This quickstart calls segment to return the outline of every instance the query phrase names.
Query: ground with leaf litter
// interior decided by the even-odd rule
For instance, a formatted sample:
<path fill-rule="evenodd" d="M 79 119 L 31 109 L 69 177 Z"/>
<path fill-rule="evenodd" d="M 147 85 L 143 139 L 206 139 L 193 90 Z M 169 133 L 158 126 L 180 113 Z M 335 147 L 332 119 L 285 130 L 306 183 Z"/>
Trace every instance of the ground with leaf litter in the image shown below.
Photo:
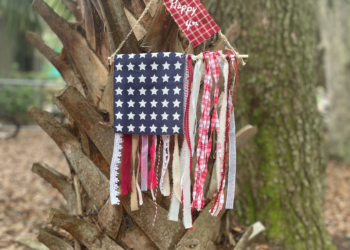
<path fill-rule="evenodd" d="M 0 185 L 0 249 L 31 249 L 17 242 L 19 240 L 28 237 L 36 237 L 40 229 L 46 225 L 49 207 L 62 208 L 66 205 L 62 196 L 48 184 L 36 175 L 31 172 L 32 163 L 41 161 L 54 168 L 65 175 L 69 175 L 69 170 L 64 156 L 54 142 L 43 131 L 21 131 L 16 138 L 7 140 L 0 140 L 0 174 L 1 178 Z M 329 163 L 324 210 L 325 221 L 329 232 L 332 236 L 339 250 L 346 250 L 350 249 L 350 165 L 345 164 L 334 161 L 330 161 Z M 236 236 L 241 235 L 244 228 L 233 225 L 230 231 L 236 232 Z M 250 247 L 251 250 L 264 249 L 274 249 L 267 245 L 255 245 Z"/>

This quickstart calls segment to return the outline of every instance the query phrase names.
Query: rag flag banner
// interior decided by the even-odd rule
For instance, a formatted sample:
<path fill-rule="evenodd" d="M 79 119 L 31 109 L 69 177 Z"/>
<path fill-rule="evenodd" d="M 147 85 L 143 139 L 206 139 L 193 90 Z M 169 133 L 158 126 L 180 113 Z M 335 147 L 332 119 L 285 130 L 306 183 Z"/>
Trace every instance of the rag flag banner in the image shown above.
<path fill-rule="evenodd" d="M 114 105 L 115 123 L 115 133 L 147 135 L 160 135 L 183 134 L 184 104 L 184 86 L 186 81 L 185 72 L 186 63 L 185 54 L 168 52 L 166 53 L 132 54 L 126 55 L 117 55 L 116 60 L 114 73 L 115 107 Z"/>
<path fill-rule="evenodd" d="M 237 59 L 234 53 L 219 51 L 215 52 L 204 52 L 197 56 L 187 54 L 170 52 L 138 54 L 118 54 L 114 56 L 113 82 L 114 90 L 114 121 L 115 141 L 111 166 L 111 185 L 110 194 L 112 204 L 120 204 L 119 197 L 131 192 L 131 210 L 135 211 L 143 204 L 142 191 L 151 190 L 156 210 L 153 226 L 157 215 L 156 193 L 158 189 L 165 196 L 171 196 L 171 202 L 168 219 L 178 221 L 181 203 L 183 210 L 183 221 L 185 228 L 192 228 L 192 213 L 194 209 L 201 211 L 205 205 L 205 192 L 204 188 L 206 177 L 208 173 L 208 162 L 210 154 L 216 152 L 216 161 L 215 166 L 217 187 L 210 212 L 213 216 L 217 216 L 222 209 L 225 202 L 224 189 L 227 182 L 231 193 L 227 193 L 227 201 L 226 208 L 232 208 L 233 204 L 236 166 L 236 155 L 228 149 L 235 150 L 235 129 L 233 109 L 234 103 L 232 90 L 237 78 Z M 179 8 L 180 12 L 196 13 L 198 6 L 192 6 L 192 9 Z M 173 4 L 184 6 L 182 1 L 169 1 Z M 228 157 L 229 165 L 227 170 L 225 164 Z M 229 177 L 226 183 L 226 174 L 229 170 Z M 198 1 L 188 1 L 192 4 Z M 219 81 L 224 87 L 219 87 Z M 199 95 L 202 88 L 203 95 Z M 191 173 L 195 174 L 192 179 Z"/>

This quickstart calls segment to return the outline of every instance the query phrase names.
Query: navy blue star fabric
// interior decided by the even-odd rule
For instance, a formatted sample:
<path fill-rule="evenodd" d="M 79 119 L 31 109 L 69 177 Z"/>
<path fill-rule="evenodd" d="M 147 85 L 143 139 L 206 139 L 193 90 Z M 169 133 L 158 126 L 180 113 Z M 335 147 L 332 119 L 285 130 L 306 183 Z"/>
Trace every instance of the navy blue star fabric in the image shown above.
<path fill-rule="evenodd" d="M 114 63 L 114 133 L 146 135 L 164 135 L 183 134 L 184 106 L 184 87 L 186 80 L 186 55 L 182 53 L 164 52 L 166 53 L 128 54 L 119 54 L 115 56 Z"/>

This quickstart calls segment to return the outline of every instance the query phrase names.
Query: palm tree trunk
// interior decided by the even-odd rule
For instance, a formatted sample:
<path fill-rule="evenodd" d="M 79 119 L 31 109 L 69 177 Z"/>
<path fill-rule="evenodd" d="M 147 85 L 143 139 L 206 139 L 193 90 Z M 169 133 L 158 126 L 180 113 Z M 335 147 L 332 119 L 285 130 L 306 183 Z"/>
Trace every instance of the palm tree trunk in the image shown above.
<path fill-rule="evenodd" d="M 207 248 L 207 246 L 216 246 L 213 242 L 220 227 L 222 214 L 217 217 L 209 216 L 210 202 L 194 221 L 194 231 L 185 230 L 181 221 L 175 222 L 168 220 L 169 199 L 165 199 L 159 194 L 157 195 L 158 211 L 156 226 L 152 229 L 152 222 L 155 211 L 154 204 L 148 192 L 144 193 L 144 203 L 137 212 L 130 212 L 130 195 L 122 197 L 120 206 L 112 206 L 109 197 L 109 165 L 112 159 L 114 131 L 109 121 L 113 121 L 113 80 L 107 57 L 113 53 L 132 28 L 128 19 L 138 19 L 146 5 L 142 0 L 80 0 L 76 2 L 72 0 L 63 1 L 76 17 L 77 23 L 70 23 L 60 17 L 42 0 L 35 0 L 32 7 L 46 22 L 56 34 L 64 46 L 60 54 L 48 47 L 36 34 L 28 32 L 26 38 L 58 69 L 68 86 L 54 96 L 54 102 L 70 121 L 70 125 L 62 125 L 48 113 L 35 108 L 31 109 L 30 115 L 52 138 L 65 154 L 73 176 L 64 176 L 48 166 L 37 162 L 33 166 L 33 171 L 53 185 L 67 200 L 69 211 L 50 210 L 49 223 L 65 230 L 75 238 L 74 249 L 80 249 L 83 245 L 89 249 L 184 249 L 188 247 Z M 167 51 L 184 52 L 187 44 L 162 2 L 152 7 L 157 9 L 156 14 L 147 13 L 140 26 L 124 45 L 120 53 L 158 52 Z M 44 229 L 39 236 L 39 240 L 51 249 L 65 249 L 70 248 L 61 236 Z M 136 39 L 146 33 L 140 41 Z"/>

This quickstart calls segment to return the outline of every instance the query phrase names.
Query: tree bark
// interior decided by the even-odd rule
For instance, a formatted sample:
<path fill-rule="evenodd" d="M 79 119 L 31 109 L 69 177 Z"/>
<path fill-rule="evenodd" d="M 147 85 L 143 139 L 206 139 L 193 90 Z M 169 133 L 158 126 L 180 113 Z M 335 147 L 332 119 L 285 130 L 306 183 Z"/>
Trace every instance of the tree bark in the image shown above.
<path fill-rule="evenodd" d="M 209 1 L 205 2 L 211 13 L 222 28 L 227 29 L 234 23 L 238 24 L 241 30 L 239 37 L 229 38 L 237 49 L 249 54 L 249 61 L 240 74 L 238 98 L 235 110 L 238 127 L 248 123 L 258 126 L 259 131 L 253 143 L 238 154 L 238 182 L 239 196 L 235 203 L 235 213 L 245 225 L 260 219 L 267 228 L 266 239 L 289 249 L 334 249 L 325 228 L 322 212 L 326 163 L 322 123 L 316 107 L 315 88 L 315 70 L 314 66 L 316 29 L 316 2 L 311 0 L 301 1 L 262 1 L 248 0 L 226 1 Z"/>

